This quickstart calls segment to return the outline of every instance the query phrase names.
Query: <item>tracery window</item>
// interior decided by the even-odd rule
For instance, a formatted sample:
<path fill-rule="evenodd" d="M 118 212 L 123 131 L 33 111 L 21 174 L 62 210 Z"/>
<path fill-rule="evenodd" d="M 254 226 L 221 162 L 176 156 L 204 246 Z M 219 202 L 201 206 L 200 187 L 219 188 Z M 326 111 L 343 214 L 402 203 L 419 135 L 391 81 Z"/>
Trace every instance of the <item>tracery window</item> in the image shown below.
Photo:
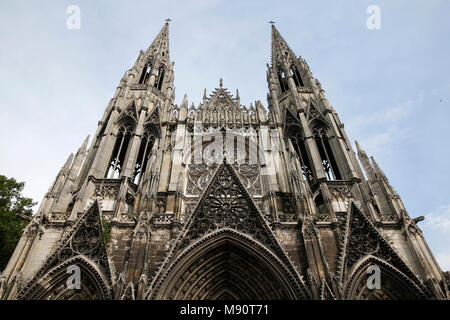
<path fill-rule="evenodd" d="M 312 130 L 313 137 L 316 143 L 320 156 L 322 164 L 328 180 L 341 180 L 341 175 L 338 168 L 337 163 L 334 157 L 329 141 L 326 131 L 323 127 L 317 127 Z"/>
<path fill-rule="evenodd" d="M 139 84 L 147 84 L 151 74 L 151 69 L 152 69 L 151 65 L 147 64 L 146 64 L 143 69 L 139 82 Z"/>
<path fill-rule="evenodd" d="M 161 66 L 158 70 L 156 76 L 156 80 L 154 86 L 156 88 L 159 90 L 161 90 L 164 78 L 164 76 L 165 72 L 164 67 Z"/>
<path fill-rule="evenodd" d="M 297 134 L 290 137 L 291 141 L 296 152 L 300 160 L 301 167 L 303 176 L 305 180 L 309 181 L 313 181 L 313 176 L 310 163 L 309 158 L 306 151 L 306 147 L 303 139 L 300 134 Z"/>
<path fill-rule="evenodd" d="M 142 177 L 145 172 L 149 157 L 155 141 L 155 136 L 149 127 L 145 127 L 144 132 L 142 136 L 139 151 L 134 169 L 133 176 L 133 181 L 138 184 Z"/>
<path fill-rule="evenodd" d="M 284 72 L 285 71 L 279 70 L 278 75 L 278 79 L 280 83 L 281 91 L 283 94 L 288 88 L 286 76 Z"/>
<path fill-rule="evenodd" d="M 105 177 L 114 178 L 119 178 L 125 163 L 125 157 L 126 157 L 131 138 L 134 132 L 134 126 L 129 120 L 121 125 L 118 131 L 114 148 L 112 154 L 109 167 Z"/>
<path fill-rule="evenodd" d="M 293 65 L 290 68 L 290 73 L 293 78 L 294 82 L 297 87 L 301 86 L 303 87 L 304 85 L 299 72 L 297 68 Z"/>

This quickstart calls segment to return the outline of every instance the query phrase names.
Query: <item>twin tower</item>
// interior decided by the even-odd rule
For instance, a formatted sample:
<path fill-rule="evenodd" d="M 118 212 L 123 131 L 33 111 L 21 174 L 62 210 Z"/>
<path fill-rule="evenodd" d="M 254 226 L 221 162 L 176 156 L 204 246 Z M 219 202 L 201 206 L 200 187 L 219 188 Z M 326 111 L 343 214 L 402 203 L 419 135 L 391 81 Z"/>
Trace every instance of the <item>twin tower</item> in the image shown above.
<path fill-rule="evenodd" d="M 234 96 L 221 84 L 197 106 L 189 105 L 185 96 L 180 106 L 174 103 L 174 65 L 169 56 L 169 26 L 167 22 L 149 48 L 141 52 L 133 67 L 124 74 L 100 121 L 87 152 L 88 138 L 62 168 L 26 229 L 1 277 L 0 299 L 353 299 L 449 299 L 448 283 L 416 224 L 421 218 L 411 219 L 399 196 L 373 158 L 369 158 L 357 143 L 355 153 L 336 112 L 328 101 L 319 81 L 314 78 L 305 60 L 295 55 L 272 23 L 272 60 L 267 72 L 268 91 L 266 108 L 259 100 L 247 107 L 241 104 L 238 91 Z"/>

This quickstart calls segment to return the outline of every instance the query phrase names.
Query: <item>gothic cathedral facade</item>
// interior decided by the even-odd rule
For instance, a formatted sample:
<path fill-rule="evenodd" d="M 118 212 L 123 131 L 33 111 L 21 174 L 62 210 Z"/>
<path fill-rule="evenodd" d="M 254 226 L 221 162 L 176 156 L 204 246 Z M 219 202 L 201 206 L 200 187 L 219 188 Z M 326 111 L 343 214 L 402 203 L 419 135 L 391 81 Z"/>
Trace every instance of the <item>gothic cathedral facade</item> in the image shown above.
<path fill-rule="evenodd" d="M 181 105 L 174 104 L 174 65 L 169 56 L 169 26 L 167 22 L 148 49 L 141 52 L 133 67 L 124 74 L 100 121 L 87 152 L 89 136 L 75 154 L 70 155 L 23 234 L 1 278 L 0 299 L 190 299 L 259 299 L 449 299 L 449 288 L 446 279 L 417 225 L 421 218 L 411 219 L 399 196 L 373 158 L 369 158 L 357 142 L 355 153 L 336 112 L 329 103 L 319 81 L 314 78 L 305 60 L 295 55 L 272 23 L 272 60 L 267 71 L 267 109 L 259 100 L 247 107 L 241 104 L 238 91 L 233 95 L 221 84 L 197 106 L 189 105 L 185 95 Z M 72 270 L 79 275 L 79 284 L 71 287 L 68 282 Z M 381 282 L 369 284 L 373 275 L 379 275 Z"/>

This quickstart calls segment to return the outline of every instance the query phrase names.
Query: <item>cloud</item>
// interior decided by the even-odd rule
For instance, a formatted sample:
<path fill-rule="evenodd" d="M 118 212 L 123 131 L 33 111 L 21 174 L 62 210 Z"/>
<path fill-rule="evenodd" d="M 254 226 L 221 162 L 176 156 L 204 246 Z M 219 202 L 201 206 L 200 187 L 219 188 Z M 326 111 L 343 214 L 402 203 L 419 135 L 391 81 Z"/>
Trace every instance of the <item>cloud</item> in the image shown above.
<path fill-rule="evenodd" d="M 438 253 L 436 256 L 436 260 L 437 260 L 440 266 L 443 271 L 450 271 L 450 253 Z"/>
<path fill-rule="evenodd" d="M 425 215 L 425 220 L 421 226 L 420 226 L 424 233 L 425 238 L 430 244 L 433 252 L 440 266 L 443 271 L 450 270 L 450 247 L 447 245 L 450 241 L 450 204 L 448 205 L 443 205 L 439 206 L 432 212 Z"/>
<path fill-rule="evenodd" d="M 93 134 L 107 104 L 125 70 L 132 67 L 140 49 L 145 49 L 158 33 L 167 17 L 173 20 L 170 25 L 170 54 L 175 63 L 176 102 L 180 104 L 185 92 L 190 101 L 201 102 L 204 88 L 210 93 L 217 86 L 220 76 L 232 93 L 239 88 L 242 105 L 261 98 L 264 105 L 267 92 L 266 63 L 270 61 L 270 19 L 277 21 L 277 26 L 296 54 L 305 57 L 316 77 L 321 81 L 329 99 L 344 120 L 348 136 L 359 141 L 369 154 L 374 156 L 383 168 L 397 174 L 409 167 L 401 194 L 410 204 L 407 209 L 413 212 L 423 212 L 425 206 L 437 207 L 436 201 L 448 196 L 449 170 L 435 170 L 446 166 L 444 159 L 448 159 L 448 129 L 450 84 L 448 72 L 450 45 L 439 36 L 450 30 L 450 19 L 446 19 L 448 1 L 426 3 L 415 0 L 415 6 L 405 2 L 385 2 L 383 12 L 392 16 L 385 19 L 379 32 L 366 29 L 366 5 L 361 3 L 355 7 L 354 2 L 310 3 L 306 6 L 299 1 L 289 1 L 290 11 L 269 1 L 245 1 L 201 0 L 185 2 L 172 0 L 165 2 L 135 1 L 133 7 L 124 2 L 102 1 L 79 1 L 82 12 L 82 30 L 72 31 L 66 29 L 66 8 L 71 2 L 0 1 L 0 38 L 0 67 L 4 81 L 0 87 L 0 118 L 5 119 L 0 129 L 0 172 L 26 182 L 24 194 L 40 201 L 69 154 L 76 151 L 88 133 Z M 434 251 L 444 257 L 450 255 L 450 249 L 444 248 L 450 239 L 443 212 L 441 208 L 427 218 L 427 240 Z M 393 150 L 392 163 L 385 165 L 382 160 Z M 404 148 L 394 149 L 404 142 L 415 142 Z M 423 96 L 427 92 L 426 109 L 422 103 Z M 422 176 L 421 181 L 408 180 Z M 417 162 L 408 161 L 413 155 Z"/>
<path fill-rule="evenodd" d="M 361 144 L 369 154 L 379 156 L 383 153 L 389 152 L 397 141 L 404 139 L 408 135 L 409 129 L 407 128 L 400 128 L 396 126 L 391 126 L 383 132 L 372 135 L 365 138 L 360 139 Z"/>
<path fill-rule="evenodd" d="M 436 211 L 428 214 L 425 217 L 424 227 L 439 231 L 446 232 L 450 231 L 450 205 L 442 205 L 444 206 L 439 206 Z"/>
<path fill-rule="evenodd" d="M 375 155 L 380 158 L 384 154 L 389 153 L 397 142 L 402 141 L 407 138 L 411 128 L 407 128 L 407 123 L 402 122 L 412 114 L 412 111 L 421 107 L 424 99 L 424 93 L 423 91 L 414 97 L 397 104 L 393 107 L 379 110 L 370 114 L 358 114 L 352 118 L 348 122 L 347 128 L 352 136 L 359 137 L 358 140 L 366 151 L 371 154 Z"/>
<path fill-rule="evenodd" d="M 421 107 L 424 99 L 424 93 L 422 92 L 417 96 L 397 104 L 396 106 L 382 110 L 379 110 L 370 114 L 358 114 L 349 120 L 349 127 L 350 127 L 354 130 L 366 130 L 367 126 L 375 125 L 378 126 L 381 124 L 391 124 L 396 123 L 403 119 L 408 117 L 415 108 Z"/>

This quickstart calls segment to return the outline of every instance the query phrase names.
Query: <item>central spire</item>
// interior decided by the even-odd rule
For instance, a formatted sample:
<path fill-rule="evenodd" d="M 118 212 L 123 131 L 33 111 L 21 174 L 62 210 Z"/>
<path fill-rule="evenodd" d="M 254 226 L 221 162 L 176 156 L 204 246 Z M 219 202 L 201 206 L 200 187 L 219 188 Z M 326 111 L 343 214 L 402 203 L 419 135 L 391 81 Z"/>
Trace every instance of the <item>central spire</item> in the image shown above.
<path fill-rule="evenodd" d="M 149 53 L 153 51 L 154 53 L 159 52 L 161 55 L 163 59 L 168 61 L 170 60 L 169 53 L 169 23 L 172 19 L 168 18 L 165 23 L 163 27 L 157 36 L 148 48 L 146 53 Z"/>
<path fill-rule="evenodd" d="M 286 58 L 290 55 L 295 59 L 296 57 L 295 55 L 287 43 L 281 35 L 275 26 L 275 22 L 271 21 L 270 22 L 272 31 L 271 34 L 272 41 L 271 41 L 272 63 L 273 66 L 274 62 L 279 61 Z"/>

